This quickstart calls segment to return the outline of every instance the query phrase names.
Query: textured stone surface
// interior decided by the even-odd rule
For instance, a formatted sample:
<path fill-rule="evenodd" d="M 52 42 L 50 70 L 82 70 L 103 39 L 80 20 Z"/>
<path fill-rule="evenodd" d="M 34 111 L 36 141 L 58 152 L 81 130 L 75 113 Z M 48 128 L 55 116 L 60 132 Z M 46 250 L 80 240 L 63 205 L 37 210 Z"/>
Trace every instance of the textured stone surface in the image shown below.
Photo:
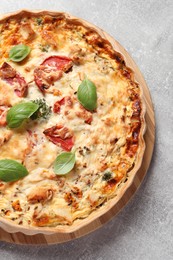
<path fill-rule="evenodd" d="M 144 182 L 139 190 L 133 199 L 119 215 L 102 228 L 91 234 L 77 240 L 60 245 L 55 245 L 47 247 L 37 246 L 38 247 L 18 246 L 1 242 L 0 245 L 0 259 L 4 260 L 37 259 L 73 259 L 88 260 L 92 259 L 97 260 L 127 260 L 137 259 L 144 260 L 173 260 L 173 166 L 173 136 L 172 132 L 173 128 L 173 28 L 173 0 L 150 0 L 146 1 L 140 0 L 136 1 L 132 0 L 62 0 L 1 0 L 0 9 L 0 13 L 4 13 L 23 8 L 38 9 L 45 9 L 65 11 L 85 19 L 104 29 L 120 42 L 130 53 L 142 71 L 147 82 L 150 90 L 155 108 L 157 127 L 156 144 L 152 163 Z"/>

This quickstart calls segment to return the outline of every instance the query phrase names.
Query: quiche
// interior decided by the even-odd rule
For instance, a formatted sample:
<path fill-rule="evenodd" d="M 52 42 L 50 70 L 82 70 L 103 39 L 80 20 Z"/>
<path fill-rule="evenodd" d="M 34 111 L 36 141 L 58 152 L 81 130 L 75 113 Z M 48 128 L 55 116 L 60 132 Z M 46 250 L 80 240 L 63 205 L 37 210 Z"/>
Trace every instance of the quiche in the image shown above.
<path fill-rule="evenodd" d="M 145 147 L 143 136 L 145 127 L 144 115 L 145 111 L 145 106 L 142 96 L 142 90 L 134 78 L 132 70 L 127 67 L 123 58 L 96 30 L 77 19 L 63 13 L 35 12 L 22 11 L 14 15 L 10 15 L 2 19 L 0 25 L 0 144 L 0 220 L 12 225 L 42 229 L 44 227 L 54 228 L 74 226 L 79 220 L 83 221 L 91 215 L 109 207 L 109 203 L 122 195 L 129 185 L 129 177 L 138 171 Z"/>

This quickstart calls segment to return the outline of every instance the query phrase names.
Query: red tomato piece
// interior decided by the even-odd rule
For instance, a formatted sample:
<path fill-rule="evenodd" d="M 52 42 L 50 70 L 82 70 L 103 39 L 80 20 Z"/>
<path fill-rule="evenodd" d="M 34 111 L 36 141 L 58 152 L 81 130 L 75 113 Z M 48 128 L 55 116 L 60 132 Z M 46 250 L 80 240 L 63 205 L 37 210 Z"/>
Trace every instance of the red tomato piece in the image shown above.
<path fill-rule="evenodd" d="M 60 113 L 61 106 L 64 105 L 69 106 L 67 107 L 72 108 L 73 104 L 73 101 L 71 97 L 69 96 L 67 96 L 65 97 L 60 100 L 56 102 L 55 101 L 54 108 L 53 109 L 54 113 Z"/>
<path fill-rule="evenodd" d="M 49 57 L 43 61 L 45 62 L 42 63 L 42 65 L 46 65 L 50 67 L 55 68 L 58 70 L 60 70 L 67 71 L 69 68 L 70 70 L 70 68 L 72 64 L 72 60 L 70 58 L 63 56 L 52 56 L 50 57 Z"/>
<path fill-rule="evenodd" d="M 65 151 L 71 151 L 72 148 L 74 144 L 74 137 L 72 133 L 68 128 L 61 125 L 56 125 L 54 126 L 49 128 L 45 130 L 44 130 L 43 134 L 44 133 L 48 139 L 56 145 L 60 145 Z"/>
<path fill-rule="evenodd" d="M 24 78 L 25 77 L 22 77 L 18 74 L 17 73 L 16 78 L 15 77 L 13 83 L 17 83 L 18 86 L 14 88 L 14 91 L 18 97 L 25 97 L 27 94 L 28 86 Z"/>
<path fill-rule="evenodd" d="M 53 108 L 54 113 L 60 113 L 61 106 L 65 104 L 65 98 L 63 98 L 59 101 L 56 101 Z"/>
<path fill-rule="evenodd" d="M 28 86 L 25 80 L 15 69 L 11 67 L 8 63 L 4 62 L 0 69 L 0 75 L 1 79 L 5 81 L 9 84 L 13 86 L 14 86 L 14 92 L 15 92 L 17 96 L 22 97 L 26 96 L 27 92 Z"/>
<path fill-rule="evenodd" d="M 43 92 L 51 86 L 55 82 L 61 78 L 63 74 L 63 72 L 67 72 L 72 66 L 72 61 L 70 58 L 62 56 L 51 56 L 44 60 L 42 64 L 37 68 L 34 71 L 34 79 L 36 84 L 42 92 Z"/>
<path fill-rule="evenodd" d="M 71 151 L 72 148 L 74 144 L 73 139 L 74 138 L 67 138 L 64 140 L 60 138 L 57 137 L 55 138 L 52 137 L 52 140 L 50 139 L 53 143 L 57 145 L 57 144 L 61 144 L 60 145 L 62 148 L 63 149 L 66 151 Z"/>

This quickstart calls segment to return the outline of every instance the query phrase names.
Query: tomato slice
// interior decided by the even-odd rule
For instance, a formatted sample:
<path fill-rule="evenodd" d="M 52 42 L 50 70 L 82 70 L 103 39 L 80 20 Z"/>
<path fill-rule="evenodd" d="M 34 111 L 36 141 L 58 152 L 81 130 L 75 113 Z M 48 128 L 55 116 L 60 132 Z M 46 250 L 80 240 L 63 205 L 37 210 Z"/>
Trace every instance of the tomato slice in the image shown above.
<path fill-rule="evenodd" d="M 62 99 L 56 102 L 55 103 L 53 109 L 54 113 L 60 113 L 61 106 L 65 104 L 65 98 L 62 98 Z"/>
<path fill-rule="evenodd" d="M 41 65 L 34 70 L 34 79 L 36 84 L 40 90 L 41 92 L 45 92 L 45 90 L 49 88 L 52 85 L 63 76 L 63 72 L 67 72 L 72 66 L 72 61 L 70 58 L 63 56 L 51 56 L 47 58 L 46 58 Z"/>
<path fill-rule="evenodd" d="M 42 65 L 43 65 L 47 66 L 46 65 L 50 67 L 55 68 L 58 70 L 60 70 L 67 71 L 69 68 L 70 70 L 70 68 L 72 64 L 72 60 L 70 58 L 63 56 L 52 56 L 50 57 L 49 57 L 43 61 Z"/>
<path fill-rule="evenodd" d="M 22 78 L 18 73 L 14 79 L 13 83 L 17 83 L 17 87 L 14 88 L 14 91 L 18 97 L 25 97 L 27 94 L 28 86 L 23 76 Z"/>
<path fill-rule="evenodd" d="M 60 100 L 56 102 L 55 103 L 53 109 L 54 113 L 60 113 L 61 107 L 62 105 L 66 105 L 70 107 L 72 107 L 73 103 L 72 98 L 70 96 L 66 96 L 64 97 Z"/>
<path fill-rule="evenodd" d="M 73 139 L 74 138 L 67 138 L 64 140 L 61 138 L 55 137 L 51 137 L 53 138 L 49 138 L 53 143 L 57 145 L 57 144 L 61 144 L 60 145 L 62 148 L 63 149 L 66 151 L 71 151 L 72 148 L 74 144 Z"/>
<path fill-rule="evenodd" d="M 27 93 L 28 86 L 25 80 L 15 69 L 11 67 L 8 63 L 4 62 L 0 69 L 0 75 L 1 79 L 5 81 L 10 85 L 14 86 L 14 92 L 15 92 L 17 96 L 21 97 L 25 97 Z"/>
<path fill-rule="evenodd" d="M 56 145 L 60 145 L 65 151 L 71 151 L 72 148 L 74 144 L 74 137 L 70 130 L 68 128 L 61 125 L 56 125 L 52 127 L 47 129 L 43 132 L 50 141 Z"/>

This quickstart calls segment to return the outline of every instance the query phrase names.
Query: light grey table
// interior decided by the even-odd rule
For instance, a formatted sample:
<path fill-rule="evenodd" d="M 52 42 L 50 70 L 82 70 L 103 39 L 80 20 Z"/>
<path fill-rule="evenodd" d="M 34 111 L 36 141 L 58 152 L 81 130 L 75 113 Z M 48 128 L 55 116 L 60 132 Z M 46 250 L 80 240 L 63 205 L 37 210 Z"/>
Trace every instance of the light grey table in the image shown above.
<path fill-rule="evenodd" d="M 149 87 L 152 97 L 155 109 L 157 127 L 156 142 L 152 163 L 147 175 L 141 187 L 132 200 L 119 215 L 100 229 L 93 233 L 77 240 L 63 244 L 46 247 L 40 246 L 35 247 L 25 246 L 18 246 L 1 242 L 0 245 L 0 259 L 3 260 L 54 259 L 67 260 L 65 259 L 96 260 L 151 260 L 173 260 L 173 0 L 167 0 L 94 0 L 5 0 L 0 0 L 0 13 L 4 13 L 14 11 L 22 8 L 35 9 L 45 9 L 61 11 L 65 11 L 85 19 L 102 28 L 109 33 L 123 45 L 133 57 L 143 73 Z"/>

